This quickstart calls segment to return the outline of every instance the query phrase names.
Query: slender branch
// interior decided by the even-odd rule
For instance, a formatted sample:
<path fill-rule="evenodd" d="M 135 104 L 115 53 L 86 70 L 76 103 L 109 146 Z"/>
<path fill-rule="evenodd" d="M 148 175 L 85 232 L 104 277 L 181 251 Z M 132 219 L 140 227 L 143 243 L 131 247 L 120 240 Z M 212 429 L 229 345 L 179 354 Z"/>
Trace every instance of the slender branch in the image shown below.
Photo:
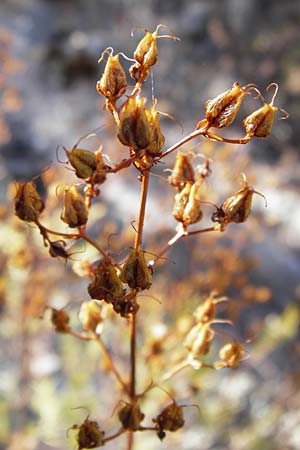
<path fill-rule="evenodd" d="M 188 236 L 205 233 L 213 231 L 222 231 L 219 225 L 215 225 L 215 226 L 193 231 L 188 231 L 183 228 L 180 228 L 176 234 L 169 240 L 167 244 L 155 258 L 154 261 L 153 265 L 154 264 L 160 259 L 161 259 L 164 254 L 168 252 L 171 247 L 181 239 Z"/>
<path fill-rule="evenodd" d="M 208 132 L 203 133 L 203 136 L 211 140 L 219 142 L 237 144 L 245 144 L 249 142 L 250 138 L 251 137 L 247 137 L 238 139 L 232 139 L 219 136 L 214 134 L 207 131 Z"/>
<path fill-rule="evenodd" d="M 121 170 L 130 166 L 135 159 L 135 156 L 133 156 L 127 159 L 124 159 L 117 165 L 113 168 L 108 169 L 107 172 L 108 173 L 116 173 Z"/>
<path fill-rule="evenodd" d="M 42 234 L 43 232 L 47 233 L 65 238 L 70 239 L 78 239 L 80 238 L 80 234 L 76 233 L 65 233 L 52 230 L 48 228 L 43 225 L 38 221 L 36 223 Z"/>
<path fill-rule="evenodd" d="M 121 435 L 125 433 L 126 430 L 123 428 L 122 427 L 119 431 L 112 435 L 107 437 L 102 441 L 105 443 L 106 443 L 110 441 L 115 439 Z"/>
<path fill-rule="evenodd" d="M 143 229 L 145 214 L 147 196 L 148 192 L 149 182 L 150 170 L 146 170 L 142 175 L 142 184 L 141 193 L 140 204 L 138 220 L 137 230 L 136 237 L 134 245 L 135 250 L 136 249 L 141 245 L 142 239 Z"/>
<path fill-rule="evenodd" d="M 159 160 L 168 155 L 172 152 L 191 140 L 198 136 L 204 135 L 206 133 L 207 127 L 203 127 L 194 131 L 188 135 L 183 138 L 172 146 L 167 149 L 159 158 Z"/>

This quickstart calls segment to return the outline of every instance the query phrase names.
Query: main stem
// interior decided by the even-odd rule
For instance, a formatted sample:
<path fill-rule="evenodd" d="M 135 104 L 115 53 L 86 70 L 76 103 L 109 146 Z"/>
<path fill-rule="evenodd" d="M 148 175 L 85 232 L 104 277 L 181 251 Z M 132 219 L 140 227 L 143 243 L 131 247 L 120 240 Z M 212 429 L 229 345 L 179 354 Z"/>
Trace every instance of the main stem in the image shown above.
<path fill-rule="evenodd" d="M 137 323 L 136 314 L 132 314 L 130 317 L 130 396 L 131 402 L 135 402 L 136 398 L 136 333 Z M 143 230 L 145 215 L 146 204 L 148 191 L 150 171 L 150 169 L 143 172 L 141 176 L 142 178 L 142 184 L 141 191 L 140 204 L 138 216 L 137 231 L 134 244 L 134 249 L 138 249 L 142 242 Z M 127 446 L 127 450 L 132 450 L 133 446 L 133 432 L 129 430 L 128 435 Z"/>

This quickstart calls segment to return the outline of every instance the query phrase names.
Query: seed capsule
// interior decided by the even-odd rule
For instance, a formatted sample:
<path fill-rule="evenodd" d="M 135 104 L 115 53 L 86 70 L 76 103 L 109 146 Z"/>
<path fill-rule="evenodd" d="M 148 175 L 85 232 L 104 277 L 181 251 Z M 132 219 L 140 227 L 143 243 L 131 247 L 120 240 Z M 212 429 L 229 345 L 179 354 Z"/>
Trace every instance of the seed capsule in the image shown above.
<path fill-rule="evenodd" d="M 184 342 L 184 345 L 188 350 L 193 357 L 196 358 L 202 355 L 206 355 L 210 350 L 212 340 L 214 336 L 214 332 L 211 328 L 211 322 L 205 324 L 201 323 L 196 324 L 190 331 L 187 336 Z"/>
<path fill-rule="evenodd" d="M 197 307 L 193 314 L 193 315 L 198 323 L 205 323 L 210 322 L 214 320 L 216 315 L 216 306 L 217 304 L 228 300 L 226 299 L 228 298 L 224 297 L 216 298 L 214 293 L 211 293 L 205 300 L 204 302 Z"/>
<path fill-rule="evenodd" d="M 118 137 L 122 144 L 132 148 L 136 152 L 147 149 L 151 144 L 152 132 L 151 125 L 148 119 L 144 106 L 145 100 L 141 98 L 136 98 L 130 97 L 121 110 Z"/>
<path fill-rule="evenodd" d="M 162 410 L 160 414 L 155 418 L 154 417 L 153 422 L 157 424 L 159 431 L 169 431 L 173 432 L 183 427 L 184 423 L 185 423 L 183 413 L 183 407 L 178 405 L 175 401 Z M 160 437 L 162 440 L 165 436 L 163 433 Z"/>
<path fill-rule="evenodd" d="M 124 292 L 123 286 L 121 281 L 118 276 L 116 268 L 112 264 L 105 261 L 101 261 L 93 272 L 94 273 L 94 277 L 93 281 L 89 284 L 88 288 L 88 292 L 90 296 L 94 299 L 103 300 L 109 303 L 115 298 L 122 296 Z"/>
<path fill-rule="evenodd" d="M 151 286 L 152 280 L 152 275 L 150 270 L 147 266 L 147 263 L 145 258 L 144 251 L 140 247 L 137 249 L 132 249 L 127 259 L 122 268 L 120 276 L 121 280 L 129 285 L 129 287 L 133 289 L 138 288 L 143 289 L 141 290 L 147 289 Z"/>
<path fill-rule="evenodd" d="M 134 57 L 139 64 L 143 66 L 148 68 L 152 66 L 156 63 L 158 59 L 157 40 L 157 29 L 152 33 L 149 31 L 147 31 L 144 37 L 140 41 L 137 46 L 134 52 Z"/>
<path fill-rule="evenodd" d="M 220 362 L 219 364 L 223 365 L 224 367 L 235 368 L 236 368 L 243 359 L 244 358 L 245 350 L 243 344 L 238 344 L 238 343 L 234 341 L 226 344 L 220 349 L 219 354 L 220 359 L 225 363 Z"/>
<path fill-rule="evenodd" d="M 194 224 L 200 221 L 203 215 L 201 208 L 200 194 L 201 182 L 197 181 L 192 185 L 189 195 L 189 200 L 185 207 L 182 219 L 184 226 L 188 226 L 189 225 Z"/>
<path fill-rule="evenodd" d="M 104 72 L 101 78 L 97 83 L 96 88 L 98 92 L 104 96 L 109 99 L 116 99 L 122 95 L 125 91 L 127 87 L 127 83 L 126 76 L 125 72 L 119 60 L 119 56 L 118 54 L 114 56 L 110 54 L 107 61 Z M 100 62 L 102 58 L 98 61 Z"/>
<path fill-rule="evenodd" d="M 145 416 L 141 411 L 138 405 L 136 404 L 127 404 L 119 411 L 118 416 L 120 421 L 125 429 L 135 431 L 139 429 L 141 423 L 145 417 Z"/>
<path fill-rule="evenodd" d="M 226 91 L 215 98 L 207 101 L 205 105 L 206 113 L 206 119 L 200 121 L 197 125 L 197 130 L 205 126 L 207 130 L 209 127 L 222 128 L 230 125 L 234 120 L 239 110 L 243 100 L 249 89 L 254 88 L 254 84 L 251 84 L 241 87 L 239 82 L 233 83 L 232 88 Z"/>
<path fill-rule="evenodd" d="M 99 426 L 96 421 L 92 421 L 87 418 L 80 426 L 75 425 L 71 428 L 78 430 L 77 440 L 78 444 L 78 450 L 90 449 L 98 447 L 103 446 L 105 442 L 104 439 L 104 435 L 105 435 L 104 431 L 101 431 Z"/>
<path fill-rule="evenodd" d="M 84 330 L 89 331 L 97 332 L 101 331 L 101 326 L 103 319 L 99 306 L 93 301 L 84 301 L 81 306 L 78 317 L 80 322 L 81 322 Z"/>
<path fill-rule="evenodd" d="M 74 147 L 71 151 L 65 150 L 67 156 L 71 164 L 75 171 L 77 177 L 83 179 L 87 179 L 91 177 L 96 169 L 97 165 L 97 159 L 96 155 L 92 152 L 88 150 L 80 149 Z"/>
<path fill-rule="evenodd" d="M 51 310 L 51 321 L 53 325 L 56 332 L 61 333 L 69 333 L 70 329 L 70 324 L 69 326 L 70 319 L 68 314 L 62 309 L 58 310 L 53 308 Z"/>
<path fill-rule="evenodd" d="M 81 227 L 79 226 L 85 225 L 88 219 L 88 210 L 86 206 L 84 197 L 80 194 L 76 186 L 70 186 L 65 188 L 64 196 L 64 206 L 63 211 L 61 215 L 61 219 L 65 222 L 72 228 Z"/>
<path fill-rule="evenodd" d="M 15 200 L 15 214 L 22 220 L 28 222 L 36 222 L 40 214 L 41 214 L 45 207 L 44 203 L 38 192 L 37 192 L 35 184 L 31 181 L 26 183 L 17 183 L 17 190 Z"/>
<path fill-rule="evenodd" d="M 278 86 L 276 83 L 272 83 L 267 87 L 267 91 L 271 86 L 275 86 L 275 91 L 272 98 L 271 102 L 267 103 L 264 99 L 260 93 L 259 96 L 264 100 L 264 105 L 244 119 L 243 123 L 246 133 L 246 138 L 250 139 L 255 136 L 258 137 L 267 137 L 271 132 L 274 122 L 275 114 L 278 110 L 282 111 L 286 113 L 286 118 L 288 117 L 288 113 L 280 108 L 273 106 L 276 95 L 278 91 Z"/>
<path fill-rule="evenodd" d="M 244 175 L 243 174 L 244 187 L 242 188 L 223 202 L 223 203 L 212 216 L 212 221 L 224 224 L 227 224 L 233 222 L 238 223 L 242 223 L 246 221 L 251 211 L 252 200 L 254 193 L 263 197 L 263 195 L 253 189 L 253 187 L 249 186 Z"/>
<path fill-rule="evenodd" d="M 176 156 L 174 167 L 171 174 L 168 179 L 169 184 L 177 188 L 181 191 L 186 183 L 195 183 L 195 177 L 194 170 L 190 161 L 191 157 L 191 154 L 179 153 Z"/>

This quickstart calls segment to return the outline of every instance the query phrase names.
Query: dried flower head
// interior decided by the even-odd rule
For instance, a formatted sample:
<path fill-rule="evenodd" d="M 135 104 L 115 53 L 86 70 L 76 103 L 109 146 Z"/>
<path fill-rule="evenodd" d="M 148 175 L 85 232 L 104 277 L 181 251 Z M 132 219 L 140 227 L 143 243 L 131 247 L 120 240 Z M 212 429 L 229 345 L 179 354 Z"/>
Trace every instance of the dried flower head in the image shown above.
<path fill-rule="evenodd" d="M 243 359 L 245 354 L 245 352 L 244 345 L 238 343 L 234 341 L 231 342 L 226 344 L 220 349 L 219 354 L 221 361 L 216 363 L 217 368 L 227 367 L 232 368 L 236 368 Z"/>
<path fill-rule="evenodd" d="M 216 313 L 216 305 L 219 303 L 227 301 L 227 297 L 217 297 L 216 293 L 212 292 L 205 300 L 205 301 L 198 306 L 194 312 L 193 315 L 198 323 L 203 323 L 210 322 L 215 319 Z"/>
<path fill-rule="evenodd" d="M 126 403 L 124 407 L 119 411 L 118 416 L 121 423 L 124 428 L 125 429 L 135 431 L 139 429 L 141 423 L 145 417 L 145 416 L 141 411 L 138 405 L 139 404 L 134 403 L 132 404 Z"/>
<path fill-rule="evenodd" d="M 59 309 L 51 308 L 51 321 L 54 327 L 56 332 L 61 333 L 69 333 L 70 329 L 70 324 L 69 326 L 70 319 L 68 314 L 63 309 Z"/>
<path fill-rule="evenodd" d="M 165 433 L 161 433 L 164 431 L 169 431 L 173 432 L 183 427 L 184 423 L 183 407 L 179 405 L 174 401 L 174 402 L 165 407 L 157 417 L 152 420 L 157 425 L 158 431 L 158 436 L 161 440 L 165 437 Z"/>
<path fill-rule="evenodd" d="M 273 125 L 276 111 L 281 111 L 285 113 L 284 119 L 288 117 L 288 113 L 282 109 L 274 106 L 274 101 L 278 91 L 278 84 L 272 83 L 266 88 L 267 92 L 271 87 L 275 87 L 275 91 L 273 95 L 270 103 L 266 102 L 266 101 L 259 91 L 259 97 L 264 101 L 264 105 L 244 119 L 243 123 L 246 133 L 246 139 L 249 138 L 250 139 L 255 136 L 258 137 L 267 137 L 271 132 Z"/>
<path fill-rule="evenodd" d="M 126 91 L 127 85 L 126 74 L 119 60 L 119 54 L 113 56 L 113 50 L 110 48 L 106 48 L 103 52 L 98 62 L 100 63 L 106 53 L 110 52 L 105 67 L 104 72 L 101 78 L 97 83 L 96 88 L 99 93 L 105 97 L 110 100 L 115 100 L 121 96 Z"/>
<path fill-rule="evenodd" d="M 158 113 L 155 106 L 155 102 L 150 110 L 148 109 L 145 110 L 150 125 L 151 135 L 151 141 L 150 145 L 146 148 L 147 153 L 151 155 L 152 156 L 159 156 L 163 147 L 165 142 L 165 138 L 161 131 L 160 124 L 158 118 Z"/>
<path fill-rule="evenodd" d="M 89 284 L 88 288 L 88 292 L 92 299 L 104 300 L 109 303 L 115 298 L 123 296 L 124 292 L 123 286 L 121 281 L 118 275 L 116 267 L 107 261 L 100 261 L 100 262 L 93 272 L 94 276 L 93 281 Z"/>
<path fill-rule="evenodd" d="M 90 449 L 102 446 L 104 445 L 104 435 L 105 435 L 104 431 L 101 431 L 99 426 L 96 421 L 92 421 L 86 418 L 84 422 L 80 425 L 73 425 L 72 429 L 78 430 L 77 440 L 78 444 L 78 450 Z"/>
<path fill-rule="evenodd" d="M 244 174 L 242 174 L 243 182 L 245 186 L 231 196 L 226 199 L 223 203 L 212 216 L 212 221 L 217 222 L 221 224 L 227 224 L 232 222 L 237 223 L 242 223 L 246 221 L 251 211 L 252 200 L 254 193 L 263 197 L 265 196 L 257 191 L 252 187 L 248 185 L 246 178 Z"/>
<path fill-rule="evenodd" d="M 64 197 L 64 206 L 63 211 L 61 215 L 61 219 L 65 222 L 72 228 L 81 227 L 79 226 L 85 225 L 88 219 L 88 210 L 85 201 L 84 197 L 81 195 L 76 186 L 69 186 L 65 188 Z"/>
<path fill-rule="evenodd" d="M 199 323 L 194 326 L 189 332 L 184 342 L 184 345 L 187 349 L 192 357 L 196 358 L 202 355 L 206 355 L 210 350 L 212 340 L 214 336 L 214 332 L 211 327 L 211 322 L 206 323 Z"/>
<path fill-rule="evenodd" d="M 177 188 L 181 191 L 187 183 L 193 184 L 195 181 L 195 175 L 193 167 L 191 163 L 191 154 L 181 153 L 177 153 L 173 169 L 171 174 L 168 179 L 169 184 Z"/>
<path fill-rule="evenodd" d="M 17 183 L 17 190 L 15 198 L 15 214 L 22 220 L 28 222 L 36 222 L 39 216 L 43 211 L 45 207 L 44 203 L 38 192 L 37 192 L 35 184 L 31 181 L 26 183 Z"/>
<path fill-rule="evenodd" d="M 255 87 L 253 84 L 249 84 L 241 88 L 240 83 L 236 82 L 232 84 L 232 88 L 226 91 L 219 95 L 215 98 L 207 101 L 205 105 L 206 113 L 206 118 L 198 123 L 196 128 L 199 129 L 204 127 L 207 131 L 209 127 L 221 128 L 226 127 L 230 125 L 234 120 L 239 110 L 243 100 L 245 96 L 249 91 Z"/>
<path fill-rule="evenodd" d="M 70 163 L 74 169 L 77 177 L 83 179 L 89 179 L 93 174 L 96 169 L 97 165 L 97 158 L 95 154 L 91 151 L 74 147 L 71 151 L 64 149 Z"/>
<path fill-rule="evenodd" d="M 136 98 L 130 97 L 123 106 L 121 110 L 118 137 L 122 144 L 132 148 L 137 153 L 147 148 L 151 145 L 152 131 L 152 127 L 147 115 L 145 105 L 145 99 L 138 97 Z"/>
<path fill-rule="evenodd" d="M 129 255 L 122 268 L 121 272 L 120 277 L 123 282 L 128 284 L 130 288 L 134 289 L 136 288 L 143 289 L 147 289 L 151 286 L 152 280 L 152 275 L 151 270 L 147 267 L 147 263 L 145 257 L 144 251 L 139 247 L 138 249 L 132 249 Z"/>

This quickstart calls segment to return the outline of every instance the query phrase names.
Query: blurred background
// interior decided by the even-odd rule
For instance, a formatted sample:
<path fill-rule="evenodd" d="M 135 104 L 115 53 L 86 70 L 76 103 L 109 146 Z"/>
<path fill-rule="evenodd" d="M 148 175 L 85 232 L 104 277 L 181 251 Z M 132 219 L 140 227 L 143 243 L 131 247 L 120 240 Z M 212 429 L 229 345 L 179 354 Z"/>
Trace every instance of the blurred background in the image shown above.
<path fill-rule="evenodd" d="M 254 338 L 247 348 L 251 356 L 236 370 L 194 372 L 189 369 L 177 375 L 175 393 L 186 403 L 200 403 L 200 415 L 186 408 L 186 425 L 182 433 L 174 434 L 161 443 L 153 435 L 139 437 L 144 449 L 167 448 L 194 450 L 295 450 L 300 448 L 300 350 L 299 339 L 300 277 L 299 127 L 300 113 L 300 5 L 298 0 L 151 0 L 1 0 L 0 9 L 0 252 L 0 337 L 1 341 L 0 406 L 0 449 L 39 450 L 74 448 L 74 438 L 66 439 L 65 430 L 84 419 L 86 412 L 72 409 L 83 406 L 108 427 L 114 423 L 112 397 L 113 387 L 97 348 L 54 333 L 46 319 L 40 320 L 45 306 L 67 307 L 75 322 L 80 302 L 85 299 L 87 280 L 80 279 L 80 260 L 96 257 L 89 248 L 75 247 L 73 262 L 51 260 L 37 233 L 14 218 L 12 200 L 15 180 L 26 181 L 50 167 L 36 183 L 49 197 L 50 224 L 60 215 L 58 186 L 75 178 L 56 159 L 64 159 L 64 151 L 55 152 L 58 146 L 72 147 L 80 137 L 98 127 L 97 135 L 81 145 L 96 150 L 100 144 L 113 161 L 126 157 L 126 150 L 116 139 L 114 126 L 94 87 L 104 68 L 96 63 L 105 48 L 110 46 L 130 57 L 144 32 L 132 28 L 139 25 L 153 31 L 158 23 L 168 26 L 161 33 L 179 36 L 180 42 L 161 38 L 158 43 L 160 59 L 145 87 L 145 95 L 158 98 L 158 109 L 175 117 L 188 134 L 204 114 L 204 102 L 229 88 L 236 80 L 242 84 L 255 83 L 268 100 L 272 94 L 265 91 L 271 81 L 279 84 L 275 105 L 289 111 L 289 120 L 281 121 L 278 112 L 271 137 L 264 139 L 254 139 L 244 147 L 200 141 L 184 148 L 212 159 L 212 177 L 207 188 L 207 200 L 220 204 L 227 195 L 238 190 L 240 173 L 245 172 L 252 185 L 267 197 L 268 208 L 259 197 L 254 199 L 253 214 L 245 225 L 231 225 L 223 237 L 209 236 L 178 244 L 169 256 L 176 264 L 163 264 L 150 293 L 161 301 L 161 305 L 148 300 L 141 315 L 141 334 L 146 340 L 157 325 L 182 329 L 184 321 L 209 291 L 214 289 L 231 299 L 220 315 L 235 321 L 234 331 L 228 330 L 239 342 Z M 129 249 L 133 231 L 128 225 L 135 217 L 140 187 L 133 170 L 103 186 L 103 193 L 91 220 L 94 236 L 107 242 L 111 233 L 123 234 L 123 242 L 116 238 L 109 244 L 116 253 Z M 146 244 L 155 253 L 172 235 L 175 224 L 171 216 L 174 193 L 165 181 L 173 160 L 171 156 L 164 167 L 155 167 L 147 215 Z M 235 125 L 222 134 L 231 137 L 242 137 L 241 119 L 254 110 L 261 101 L 247 98 Z M 179 123 L 163 117 L 160 122 L 169 146 L 182 137 Z M 119 343 L 115 329 L 108 325 L 107 332 L 113 354 L 127 350 Z M 147 408 L 151 414 L 163 393 L 155 393 Z M 121 443 L 113 443 L 106 448 L 121 448 Z M 126 359 L 121 357 L 119 363 L 126 365 Z"/>

